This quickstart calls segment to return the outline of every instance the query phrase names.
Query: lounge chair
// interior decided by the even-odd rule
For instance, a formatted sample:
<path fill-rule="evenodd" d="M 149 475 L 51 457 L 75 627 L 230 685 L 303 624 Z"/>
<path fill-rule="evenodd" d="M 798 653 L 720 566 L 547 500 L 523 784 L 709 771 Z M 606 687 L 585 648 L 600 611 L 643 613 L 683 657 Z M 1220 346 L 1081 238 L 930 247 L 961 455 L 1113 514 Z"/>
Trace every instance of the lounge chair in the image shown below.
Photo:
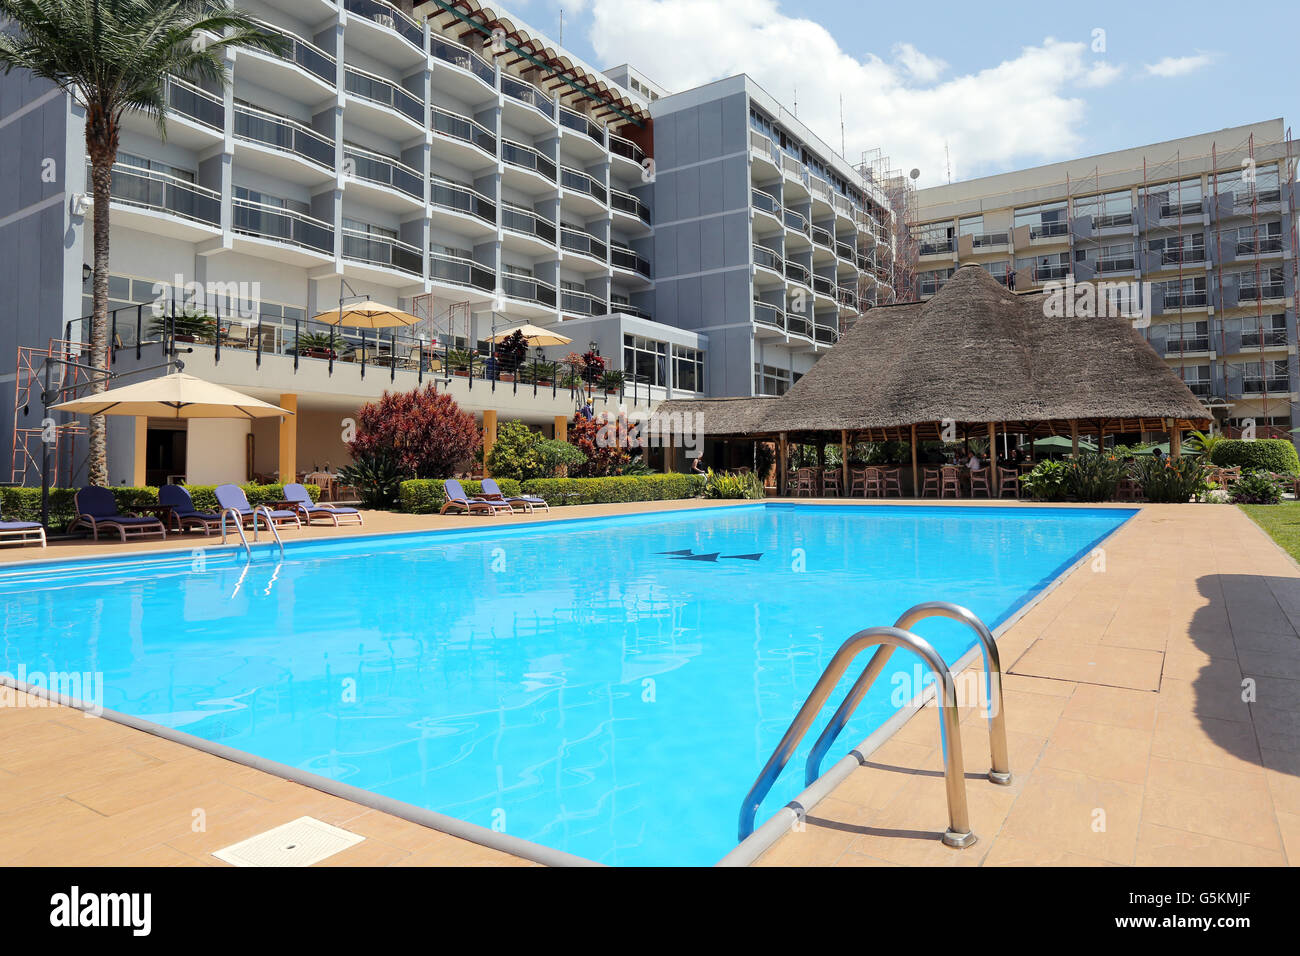
<path fill-rule="evenodd" d="M 74 500 L 77 516 L 68 528 L 69 532 L 84 527 L 90 530 L 93 540 L 97 541 L 100 529 L 115 530 L 123 542 L 129 537 L 144 537 L 157 536 L 165 539 L 166 530 L 163 524 L 156 516 L 133 516 L 120 513 L 111 490 L 105 487 L 88 486 L 76 492 Z"/>
<path fill-rule="evenodd" d="M 219 513 L 198 511 L 195 507 L 190 494 L 184 487 L 174 484 L 160 486 L 158 493 L 159 504 L 171 506 L 171 518 L 175 521 L 177 530 L 183 532 L 192 528 L 201 529 L 206 536 L 220 529 L 221 517 Z"/>
<path fill-rule="evenodd" d="M 0 521 L 0 544 L 27 544 L 39 542 L 42 548 L 46 548 L 47 544 L 44 527 L 39 522 L 19 521 Z"/>
<path fill-rule="evenodd" d="M 477 513 L 494 514 L 514 512 L 512 506 L 504 501 L 496 501 L 481 497 L 469 498 L 458 480 L 454 479 L 444 480 L 444 489 L 446 501 L 439 513 L 444 514 L 453 509 L 473 514 Z"/>
<path fill-rule="evenodd" d="M 341 519 L 349 522 L 354 521 L 359 525 L 363 524 L 363 517 L 358 509 L 351 507 L 340 507 L 319 505 L 313 502 L 305 486 L 299 483 L 291 483 L 283 486 L 283 496 L 286 501 L 293 503 L 300 518 L 309 525 L 314 518 L 323 517 L 331 520 L 334 526 L 339 526 Z"/>
<path fill-rule="evenodd" d="M 252 523 L 259 515 L 262 519 L 279 524 L 293 523 L 297 528 L 302 526 L 296 511 L 280 510 L 272 510 L 269 506 L 260 505 L 255 508 L 250 506 L 245 491 L 236 484 L 224 484 L 216 487 L 215 492 L 219 508 L 223 514 L 229 511 L 237 512 L 246 525 Z"/>
<path fill-rule="evenodd" d="M 526 512 L 531 513 L 538 506 L 544 507 L 549 514 L 549 505 L 543 498 L 532 495 L 504 496 L 494 479 L 484 478 L 481 482 L 481 498 L 491 501 L 504 501 L 512 506 L 521 505 Z"/>

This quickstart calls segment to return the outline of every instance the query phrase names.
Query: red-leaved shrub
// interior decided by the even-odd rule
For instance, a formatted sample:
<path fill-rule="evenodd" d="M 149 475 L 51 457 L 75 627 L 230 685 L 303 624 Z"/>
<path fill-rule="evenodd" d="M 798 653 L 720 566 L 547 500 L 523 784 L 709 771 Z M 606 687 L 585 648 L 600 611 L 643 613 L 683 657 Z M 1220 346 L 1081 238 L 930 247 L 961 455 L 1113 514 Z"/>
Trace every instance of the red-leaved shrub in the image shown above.
<path fill-rule="evenodd" d="M 378 401 L 367 403 L 357 411 L 355 436 L 348 446 L 354 459 L 385 452 L 395 454 L 404 471 L 417 478 L 446 478 L 454 476 L 458 466 L 470 461 L 481 444 L 481 433 L 473 415 L 462 410 L 450 395 L 438 392 L 431 384 L 410 392 L 393 394 L 386 392 Z"/>

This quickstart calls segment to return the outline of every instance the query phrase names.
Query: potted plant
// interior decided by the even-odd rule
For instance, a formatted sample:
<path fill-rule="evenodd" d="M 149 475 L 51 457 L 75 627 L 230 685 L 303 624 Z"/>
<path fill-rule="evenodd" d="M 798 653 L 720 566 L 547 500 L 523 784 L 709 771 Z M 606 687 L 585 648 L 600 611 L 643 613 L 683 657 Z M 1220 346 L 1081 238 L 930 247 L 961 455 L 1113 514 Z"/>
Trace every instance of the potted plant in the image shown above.
<path fill-rule="evenodd" d="M 513 381 L 516 373 L 524 362 L 527 356 L 528 342 L 521 332 L 516 331 L 497 344 L 495 351 L 499 378 L 504 381 Z"/>
<path fill-rule="evenodd" d="M 338 353 L 345 345 L 344 341 L 334 332 L 300 332 L 296 337 L 293 350 L 300 356 L 328 359 L 337 357 Z"/>
<path fill-rule="evenodd" d="M 625 380 L 625 373 L 621 370 L 610 370 L 602 373 L 599 380 L 600 385 L 608 393 L 614 393 L 619 391 L 623 387 Z"/>
<path fill-rule="evenodd" d="M 461 349 L 450 349 L 447 354 L 447 363 L 450 367 L 455 375 L 465 377 L 469 376 L 469 371 L 472 358 L 472 353 L 467 350 Z"/>
<path fill-rule="evenodd" d="M 153 320 L 150 325 L 150 334 L 159 335 L 164 334 L 169 328 L 176 342 L 193 343 L 214 341 L 217 333 L 217 321 L 213 316 L 187 308 L 183 313 L 173 316 L 161 316 Z"/>

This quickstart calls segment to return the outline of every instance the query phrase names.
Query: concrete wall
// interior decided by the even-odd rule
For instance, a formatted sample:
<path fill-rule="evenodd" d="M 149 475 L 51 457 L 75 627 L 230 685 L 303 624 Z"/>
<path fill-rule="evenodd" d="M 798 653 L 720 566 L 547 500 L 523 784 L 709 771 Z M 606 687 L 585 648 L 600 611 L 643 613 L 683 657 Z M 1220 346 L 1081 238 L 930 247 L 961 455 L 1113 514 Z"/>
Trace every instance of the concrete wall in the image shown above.
<path fill-rule="evenodd" d="M 247 468 L 245 448 L 246 438 L 250 431 L 250 424 L 246 421 L 231 419 L 195 419 L 189 421 L 186 470 L 187 482 L 193 484 L 217 484 L 229 482 L 241 483 L 247 480 Z"/>

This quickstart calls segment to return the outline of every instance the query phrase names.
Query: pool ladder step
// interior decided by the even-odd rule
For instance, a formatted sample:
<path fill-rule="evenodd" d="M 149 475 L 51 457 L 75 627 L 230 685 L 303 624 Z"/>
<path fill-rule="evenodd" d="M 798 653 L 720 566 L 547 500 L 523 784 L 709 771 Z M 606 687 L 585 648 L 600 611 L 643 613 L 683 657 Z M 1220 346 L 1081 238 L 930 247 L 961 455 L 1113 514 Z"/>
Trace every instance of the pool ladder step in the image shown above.
<path fill-rule="evenodd" d="M 967 848 L 977 841 L 969 825 L 955 681 L 944 660 L 927 641 L 908 630 L 927 617 L 944 617 L 969 625 L 977 634 L 984 664 L 990 740 L 991 767 L 987 778 L 997 785 L 1011 784 L 1003 702 L 1000 659 L 995 641 L 987 626 L 969 609 L 947 602 L 924 602 L 905 611 L 891 627 L 870 627 L 851 636 L 836 652 L 746 796 L 740 811 L 739 839 L 743 841 L 753 832 L 756 813 L 844 673 L 863 650 L 869 647 L 878 648 L 814 744 L 805 766 L 805 786 L 811 786 L 820 776 L 821 762 L 897 648 L 904 648 L 919 656 L 935 675 L 939 704 L 940 732 L 949 820 L 942 842 L 954 848 Z"/>

